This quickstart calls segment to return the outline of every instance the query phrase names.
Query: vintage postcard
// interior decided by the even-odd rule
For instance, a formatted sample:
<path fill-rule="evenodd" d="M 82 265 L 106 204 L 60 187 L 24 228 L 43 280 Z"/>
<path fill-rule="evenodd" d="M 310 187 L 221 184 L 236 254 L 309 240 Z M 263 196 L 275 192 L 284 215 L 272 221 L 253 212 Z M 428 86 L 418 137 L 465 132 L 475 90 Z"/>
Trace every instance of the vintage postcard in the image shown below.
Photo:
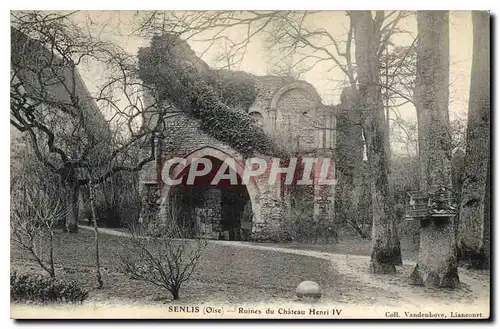
<path fill-rule="evenodd" d="M 109 319 L 490 319 L 490 308 L 490 171 L 490 12 L 484 11 L 82 11 L 10 11 L 10 295 L 12 319 L 104 318 Z"/>

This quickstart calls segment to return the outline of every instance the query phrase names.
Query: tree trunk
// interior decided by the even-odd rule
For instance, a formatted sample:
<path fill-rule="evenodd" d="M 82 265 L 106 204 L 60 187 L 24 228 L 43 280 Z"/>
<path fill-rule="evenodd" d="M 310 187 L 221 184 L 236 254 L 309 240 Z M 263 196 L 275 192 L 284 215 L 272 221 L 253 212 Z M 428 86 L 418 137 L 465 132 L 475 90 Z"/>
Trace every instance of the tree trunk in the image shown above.
<path fill-rule="evenodd" d="M 55 278 L 55 274 L 54 257 L 54 250 L 53 241 L 54 233 L 52 227 L 50 227 L 49 230 L 49 258 L 50 272 L 50 276 L 53 278 Z"/>
<path fill-rule="evenodd" d="M 417 51 L 417 64 L 416 99 L 418 119 L 419 139 L 420 184 L 421 190 L 429 192 L 445 187 L 449 198 L 452 185 L 451 172 L 451 143 L 448 108 L 449 88 L 449 15 L 447 11 L 418 11 L 417 16 L 419 41 Z M 429 217 L 421 219 L 420 238 L 420 244 L 418 262 L 410 278 L 413 284 L 429 286 L 446 287 L 455 287 L 459 284 L 457 268 L 454 217 Z"/>
<path fill-rule="evenodd" d="M 460 258 L 474 268 L 484 268 L 486 264 L 484 243 L 485 235 L 484 228 L 487 176 L 487 169 L 490 159 L 489 153 L 490 125 L 490 53 L 489 44 L 490 40 L 489 13 L 484 11 L 472 11 L 473 31 L 473 48 L 468 118 L 465 173 L 460 206 L 460 217 L 458 237 L 458 243 Z"/>
<path fill-rule="evenodd" d="M 390 162 L 392 154 L 391 152 L 390 137 L 390 116 L 389 93 L 389 60 L 388 43 L 385 47 L 386 52 L 385 73 L 385 81 L 384 86 L 385 92 L 384 96 L 385 100 L 385 104 L 384 108 L 385 112 L 385 129 L 386 133 L 384 137 L 384 140 L 387 145 L 387 158 Z"/>
<path fill-rule="evenodd" d="M 79 209 L 78 205 L 79 187 L 75 180 L 71 180 L 67 186 L 68 195 L 66 197 L 66 208 L 71 210 L 67 212 L 66 219 L 65 228 L 67 232 L 72 233 L 78 233 L 78 225 Z"/>
<path fill-rule="evenodd" d="M 181 287 L 174 287 L 170 289 L 171 295 L 172 293 L 173 300 L 178 300 L 179 298 L 179 288 Z"/>
<path fill-rule="evenodd" d="M 363 192 L 363 182 L 364 172 L 363 155 L 364 145 L 362 137 L 362 131 L 360 123 L 360 112 L 356 103 L 356 89 L 353 87 L 343 88 L 341 99 L 341 104 L 338 109 L 338 113 L 336 119 L 336 156 L 335 163 L 337 179 L 336 192 L 336 215 L 341 219 L 341 223 L 346 223 L 351 225 L 356 229 L 357 224 L 366 222 L 363 217 L 360 208 L 361 197 Z M 362 232 L 357 231 L 363 236 Z"/>
<path fill-rule="evenodd" d="M 401 262 L 400 244 L 398 239 L 391 200 L 389 193 L 388 175 L 389 169 L 387 144 L 385 140 L 385 118 L 380 85 L 379 66 L 377 52 L 380 42 L 380 24 L 376 24 L 370 11 L 352 11 L 350 15 L 354 28 L 355 54 L 358 72 L 358 85 L 359 95 L 358 102 L 361 113 L 361 122 L 363 129 L 370 172 L 370 180 L 373 216 L 371 266 L 372 271 L 376 273 L 392 273 L 396 272 L 395 265 Z"/>
<path fill-rule="evenodd" d="M 89 189 L 89 198 L 92 218 L 94 229 L 95 252 L 96 270 L 96 276 L 98 285 L 98 289 L 101 289 L 103 285 L 100 269 L 99 245 L 98 232 L 98 219 L 95 210 L 94 199 L 95 193 L 93 187 L 90 176 L 88 185 Z"/>
<path fill-rule="evenodd" d="M 491 161 L 488 165 L 487 175 L 486 188 L 485 200 L 484 219 L 484 251 L 485 261 L 483 267 L 486 269 L 490 268 L 490 259 L 491 255 L 490 251 L 491 245 L 490 247 L 491 221 L 490 217 L 491 209 L 491 191 L 490 182 L 491 184 L 490 178 L 491 179 L 490 175 Z"/>

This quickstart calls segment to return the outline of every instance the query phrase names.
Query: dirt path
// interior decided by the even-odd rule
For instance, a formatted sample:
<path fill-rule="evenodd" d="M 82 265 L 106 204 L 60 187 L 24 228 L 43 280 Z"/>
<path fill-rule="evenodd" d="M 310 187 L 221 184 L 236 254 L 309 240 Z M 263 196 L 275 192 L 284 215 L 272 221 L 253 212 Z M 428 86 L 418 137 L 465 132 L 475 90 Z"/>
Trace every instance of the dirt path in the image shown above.
<path fill-rule="evenodd" d="M 237 241 L 220 241 L 216 240 L 212 242 L 238 247 L 260 249 L 313 257 L 329 260 L 332 266 L 345 277 L 362 282 L 365 285 L 382 289 L 392 293 L 385 296 L 380 296 L 386 305 L 400 306 L 405 305 L 413 306 L 432 305 L 448 305 L 468 303 L 472 303 L 476 306 L 489 304 L 489 277 L 483 273 L 471 271 L 459 267 L 459 274 L 462 285 L 460 289 L 452 290 L 447 290 L 417 287 L 408 283 L 408 278 L 416 263 L 409 261 L 404 262 L 403 266 L 398 267 L 396 275 L 377 275 L 370 272 L 369 267 L 370 260 L 368 256 L 339 254 L 309 250 L 303 250 L 251 244 Z"/>
<path fill-rule="evenodd" d="M 419 307 L 423 305 L 449 305 L 469 303 L 484 307 L 489 304 L 489 294 L 490 288 L 489 273 L 458 268 L 461 283 L 461 289 L 449 290 L 416 287 L 408 283 L 408 278 L 416 262 L 405 261 L 403 266 L 398 267 L 397 275 L 377 275 L 370 272 L 368 267 L 369 263 L 369 256 L 339 254 L 310 250 L 283 248 L 273 246 L 259 245 L 241 241 L 229 241 L 213 240 L 209 242 L 227 246 L 274 251 L 278 252 L 319 258 L 330 261 L 332 266 L 345 277 L 371 287 L 381 288 L 389 293 L 385 296 L 381 296 L 384 303 L 388 306 L 399 306 L 406 305 Z M 99 232 L 116 236 L 128 237 L 129 233 L 99 227 Z M 92 227 L 79 226 L 84 229 L 93 231 Z"/>

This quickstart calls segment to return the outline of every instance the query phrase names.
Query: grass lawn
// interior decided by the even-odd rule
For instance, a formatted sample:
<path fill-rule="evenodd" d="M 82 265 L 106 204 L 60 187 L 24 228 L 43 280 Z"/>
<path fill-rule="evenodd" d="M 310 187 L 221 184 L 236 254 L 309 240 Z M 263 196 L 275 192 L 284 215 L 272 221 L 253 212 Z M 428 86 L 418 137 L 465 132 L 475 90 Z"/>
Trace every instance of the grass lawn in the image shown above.
<path fill-rule="evenodd" d="M 209 302 L 230 303 L 246 302 L 253 303 L 296 300 L 295 289 L 298 283 L 305 280 L 317 281 L 323 289 L 323 301 L 342 303 L 377 302 L 377 297 L 385 293 L 382 289 L 366 286 L 359 282 L 341 276 L 328 261 L 316 258 L 264 250 L 259 250 L 220 245 L 209 241 L 190 281 L 181 288 L 179 303 L 195 303 L 200 304 Z M 76 280 L 89 291 L 89 302 L 132 303 L 164 303 L 170 299 L 170 294 L 149 283 L 133 280 L 118 271 L 120 253 L 127 249 L 129 242 L 127 238 L 100 234 L 100 250 L 104 289 L 96 290 L 94 258 L 93 231 L 80 230 L 78 234 L 57 233 L 54 240 L 55 246 L 56 271 L 59 278 Z M 21 272 L 30 271 L 41 272 L 39 267 L 28 252 L 22 249 L 12 240 L 11 245 L 11 268 Z M 360 296 L 361 288 L 365 292 Z"/>

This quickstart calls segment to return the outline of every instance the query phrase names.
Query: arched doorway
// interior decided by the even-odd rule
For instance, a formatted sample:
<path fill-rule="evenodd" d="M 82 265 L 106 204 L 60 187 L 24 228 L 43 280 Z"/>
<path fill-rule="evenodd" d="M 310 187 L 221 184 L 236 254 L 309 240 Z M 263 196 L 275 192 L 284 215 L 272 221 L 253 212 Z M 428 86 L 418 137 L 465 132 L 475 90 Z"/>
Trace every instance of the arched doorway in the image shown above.
<path fill-rule="evenodd" d="M 252 229 L 252 221 L 258 216 L 257 197 L 259 191 L 254 182 L 244 185 L 241 178 L 245 166 L 225 152 L 211 147 L 204 147 L 184 157 L 187 161 L 184 165 L 180 164 L 174 167 L 171 172 L 171 179 L 181 179 L 181 183 L 174 186 L 164 186 L 162 193 L 163 206 L 171 219 L 175 218 L 180 226 L 192 237 L 201 237 L 211 239 L 236 240 L 249 240 Z M 228 157 L 235 161 L 233 169 L 237 175 L 237 184 L 231 183 L 229 179 L 223 179 L 215 183 L 214 177 Z M 211 160 L 212 167 L 209 173 L 195 178 L 193 182 L 188 182 L 189 171 L 193 165 L 204 166 L 195 161 L 200 158 Z"/>

